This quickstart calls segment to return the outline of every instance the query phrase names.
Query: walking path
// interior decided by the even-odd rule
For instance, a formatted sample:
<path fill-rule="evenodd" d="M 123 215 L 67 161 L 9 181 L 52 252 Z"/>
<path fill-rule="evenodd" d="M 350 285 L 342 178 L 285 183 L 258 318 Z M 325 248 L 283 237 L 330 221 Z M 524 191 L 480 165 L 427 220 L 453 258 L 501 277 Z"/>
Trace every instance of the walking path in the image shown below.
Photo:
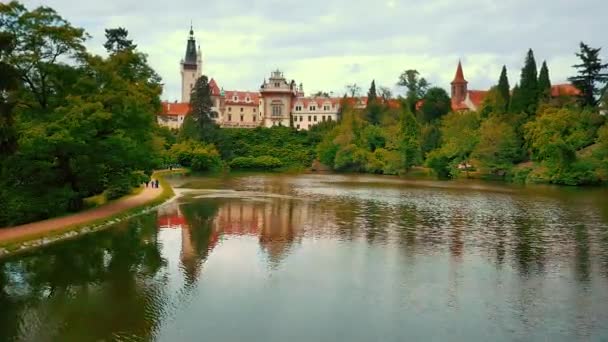
<path fill-rule="evenodd" d="M 145 188 L 139 194 L 120 199 L 105 205 L 85 211 L 62 217 L 54 218 L 12 227 L 0 228 L 0 244 L 17 240 L 27 240 L 28 237 L 36 237 L 53 232 L 64 230 L 75 225 L 83 224 L 105 218 L 111 217 L 122 212 L 145 204 L 160 196 L 163 190 L 161 185 L 159 188 Z"/>

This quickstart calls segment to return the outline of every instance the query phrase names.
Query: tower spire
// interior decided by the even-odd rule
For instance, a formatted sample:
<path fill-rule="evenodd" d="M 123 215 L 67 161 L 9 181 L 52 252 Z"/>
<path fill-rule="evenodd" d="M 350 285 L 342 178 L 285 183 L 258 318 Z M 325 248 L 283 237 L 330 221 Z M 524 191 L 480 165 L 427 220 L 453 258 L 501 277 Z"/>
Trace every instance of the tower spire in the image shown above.
<path fill-rule="evenodd" d="M 461 61 L 459 59 L 457 70 L 455 76 L 455 77 L 452 83 L 459 83 L 466 82 L 465 78 L 464 77 Z"/>

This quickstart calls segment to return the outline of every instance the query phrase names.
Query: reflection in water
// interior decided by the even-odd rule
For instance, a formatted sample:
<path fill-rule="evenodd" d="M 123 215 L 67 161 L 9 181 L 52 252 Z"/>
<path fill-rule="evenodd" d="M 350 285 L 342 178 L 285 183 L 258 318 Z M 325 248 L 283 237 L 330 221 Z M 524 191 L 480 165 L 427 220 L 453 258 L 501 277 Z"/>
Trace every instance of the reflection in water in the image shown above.
<path fill-rule="evenodd" d="M 347 340 L 461 339 L 466 340 L 596 340 L 608 337 L 608 272 L 608 220 L 603 199 L 606 191 L 561 192 L 552 188 L 524 189 L 489 187 L 481 183 L 456 188 L 438 183 L 422 187 L 388 178 L 328 176 L 249 176 L 221 179 L 187 179 L 190 187 L 224 189 L 220 191 L 190 189 L 178 200 L 165 205 L 157 211 L 121 223 L 107 231 L 0 262 L 0 340 L 201 340 Z M 279 326 L 269 323 L 282 320 L 289 323 Z"/>

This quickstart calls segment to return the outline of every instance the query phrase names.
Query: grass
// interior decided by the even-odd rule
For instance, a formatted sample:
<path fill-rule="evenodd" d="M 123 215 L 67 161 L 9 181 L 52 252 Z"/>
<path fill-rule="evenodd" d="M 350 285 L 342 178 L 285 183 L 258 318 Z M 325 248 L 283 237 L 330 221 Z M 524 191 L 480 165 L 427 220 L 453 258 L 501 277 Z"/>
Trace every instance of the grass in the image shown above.
<path fill-rule="evenodd" d="M 171 198 L 175 195 L 173 189 L 166 181 L 163 176 L 175 173 L 184 173 L 188 170 L 168 170 L 158 171 L 153 174 L 153 177 L 157 178 L 163 190 L 159 196 L 143 204 L 108 217 L 79 224 L 64 227 L 48 232 L 38 234 L 30 235 L 26 237 L 0 242 L 0 246 L 8 252 L 3 255 L 0 254 L 0 257 L 14 254 L 18 252 L 26 251 L 44 245 L 77 237 L 85 233 L 90 233 L 99 231 L 107 227 L 112 223 L 127 218 L 137 215 L 151 208 L 158 206 Z M 136 195 L 142 192 L 144 188 L 139 188 L 132 192 L 133 193 L 116 200 L 119 200 Z M 101 201 L 102 195 L 95 196 L 94 201 Z M 48 241 L 42 244 L 43 240 Z M 90 229 L 85 231 L 86 227 Z"/>

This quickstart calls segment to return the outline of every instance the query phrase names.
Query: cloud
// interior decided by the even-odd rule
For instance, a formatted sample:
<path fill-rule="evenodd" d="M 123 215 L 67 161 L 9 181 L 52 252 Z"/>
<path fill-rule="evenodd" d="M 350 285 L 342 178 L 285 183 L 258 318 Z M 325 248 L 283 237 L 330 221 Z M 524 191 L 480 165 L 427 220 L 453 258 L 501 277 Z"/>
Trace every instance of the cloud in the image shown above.
<path fill-rule="evenodd" d="M 204 72 L 214 78 L 226 89 L 256 90 L 272 69 L 281 68 L 287 77 L 303 83 L 308 91 L 321 90 L 343 93 L 345 84 L 357 83 L 365 90 L 373 78 L 378 85 L 393 87 L 400 73 L 406 69 L 416 69 L 433 84 L 448 89 L 458 60 L 462 58 L 465 74 L 472 88 L 484 89 L 496 83 L 502 65 L 507 65 L 511 83 L 516 84 L 527 48 L 533 48 L 539 65 L 544 59 L 548 62 L 553 82 L 564 82 L 573 72 L 571 65 L 576 62 L 575 52 L 580 40 L 608 49 L 603 17 L 608 11 L 608 3 L 604 0 L 590 0 L 575 2 L 568 0 L 508 0 L 393 0 L 379 1 L 313 0 L 285 0 L 159 1 L 109 0 L 94 2 L 63 0 L 30 0 L 24 2 L 30 9 L 42 4 L 52 7 L 76 26 L 84 27 L 93 37 L 88 44 L 92 51 L 103 54 L 104 28 L 120 26 L 126 27 L 141 50 L 149 55 L 149 61 L 165 81 L 164 99 L 178 99 L 180 92 L 179 60 L 184 56 L 188 28 L 192 20 L 204 57 Z"/>

